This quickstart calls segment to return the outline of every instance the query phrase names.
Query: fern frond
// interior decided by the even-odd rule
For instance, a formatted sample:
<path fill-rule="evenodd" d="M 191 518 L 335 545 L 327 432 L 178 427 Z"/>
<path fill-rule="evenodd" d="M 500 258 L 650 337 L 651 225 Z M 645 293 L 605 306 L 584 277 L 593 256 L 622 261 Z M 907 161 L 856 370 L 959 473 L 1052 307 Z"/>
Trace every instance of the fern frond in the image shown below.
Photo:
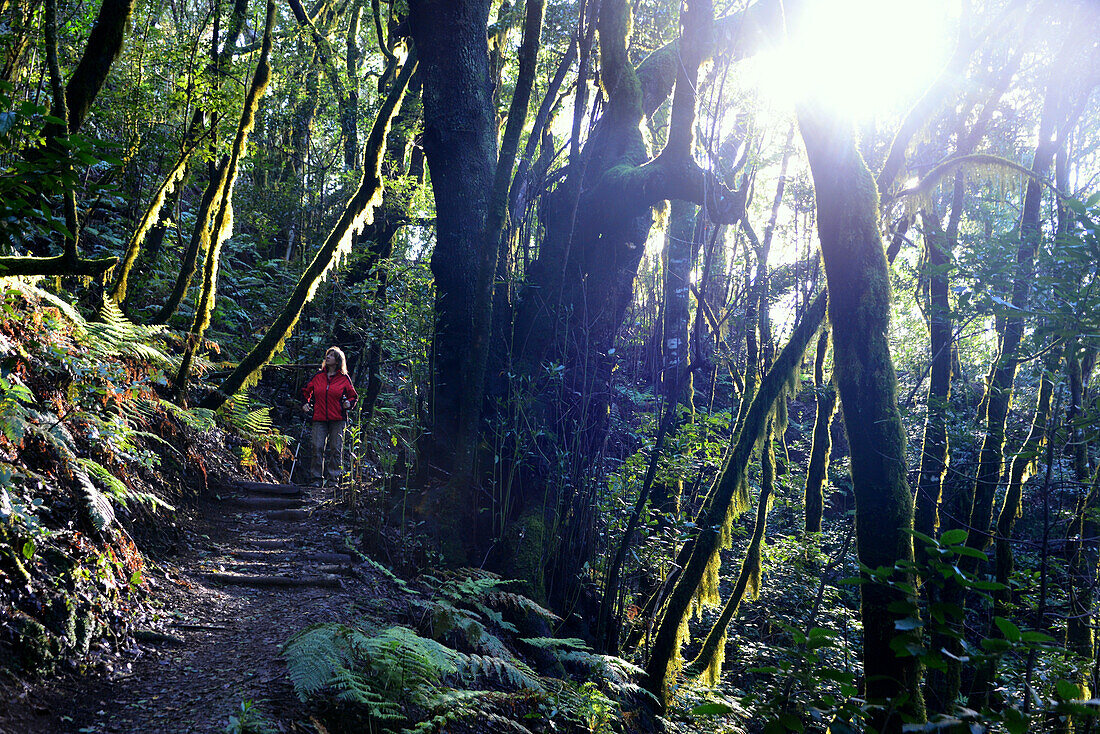
<path fill-rule="evenodd" d="M 153 509 L 163 509 L 170 512 L 174 512 L 176 508 L 150 493 L 137 491 L 130 488 L 113 474 L 105 467 L 92 459 L 80 458 L 76 462 L 91 476 L 98 480 L 105 488 L 110 497 L 124 506 L 131 499 L 148 506 Z"/>
<path fill-rule="evenodd" d="M 197 407 L 185 409 L 169 401 L 161 399 L 159 405 L 181 423 L 192 430 L 199 432 L 206 432 L 217 427 L 214 411 Z"/>
<path fill-rule="evenodd" d="M 538 675 L 527 665 L 516 658 L 489 657 L 474 654 L 465 657 L 465 668 L 462 672 L 464 677 L 483 677 L 516 688 L 520 688 L 541 693 L 545 689 Z"/>
<path fill-rule="evenodd" d="M 113 300 L 106 299 L 99 312 L 100 322 L 84 322 L 83 329 L 89 337 L 89 346 L 94 356 L 105 357 L 117 356 L 134 358 L 146 363 L 169 369 L 178 367 L 178 358 L 169 356 L 151 344 L 154 338 L 164 330 L 164 326 L 148 326 L 135 324 L 128 319 Z"/>
<path fill-rule="evenodd" d="M 495 608 L 511 608 L 527 614 L 535 615 L 552 624 L 556 624 L 562 620 L 559 616 L 525 596 L 512 592 L 494 590 L 486 596 L 485 603 Z"/>
<path fill-rule="evenodd" d="M 94 486 L 85 474 L 79 472 L 75 475 L 80 485 L 86 508 L 88 512 L 90 521 L 95 529 L 102 532 L 116 521 L 113 507 L 107 497 Z"/>

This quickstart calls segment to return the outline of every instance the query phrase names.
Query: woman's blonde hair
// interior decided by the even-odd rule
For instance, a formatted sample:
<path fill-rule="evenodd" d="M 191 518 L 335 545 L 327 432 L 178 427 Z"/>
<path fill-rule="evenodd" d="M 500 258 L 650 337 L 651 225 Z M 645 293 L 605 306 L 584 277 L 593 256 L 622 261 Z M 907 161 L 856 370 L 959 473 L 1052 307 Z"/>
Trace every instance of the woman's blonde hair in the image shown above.
<path fill-rule="evenodd" d="M 331 354 L 335 355 L 337 360 L 336 367 L 337 372 L 344 375 L 348 375 L 346 357 L 344 353 L 339 347 L 331 346 L 326 350 L 325 355 Z M 327 368 L 325 364 L 324 358 L 322 358 L 321 369 L 324 372 Z"/>

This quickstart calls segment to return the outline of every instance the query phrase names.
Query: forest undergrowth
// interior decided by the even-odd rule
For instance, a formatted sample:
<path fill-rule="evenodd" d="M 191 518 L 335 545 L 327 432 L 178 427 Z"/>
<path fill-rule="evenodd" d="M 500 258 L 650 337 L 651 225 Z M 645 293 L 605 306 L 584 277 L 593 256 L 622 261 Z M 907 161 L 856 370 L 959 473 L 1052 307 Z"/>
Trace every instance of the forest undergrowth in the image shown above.
<path fill-rule="evenodd" d="M 0 443 L 0 631 L 0 732 L 224 731 L 228 732 L 389 730 L 396 731 L 600 731 L 625 728 L 644 709 L 637 668 L 620 658 L 596 654 L 582 639 L 554 636 L 563 620 L 491 574 L 475 569 L 434 571 L 406 544 L 385 541 L 369 488 L 358 498 L 349 486 L 304 499 L 309 515 L 296 524 L 248 511 L 261 497 L 234 514 L 231 492 L 242 481 L 279 488 L 293 460 L 293 442 L 273 426 L 269 410 L 235 399 L 219 411 L 178 407 L 164 398 L 174 363 L 169 330 L 136 326 L 109 306 L 90 320 L 67 302 L 23 280 L 5 281 L 0 334 L 3 416 Z M 224 574 L 256 560 L 293 577 L 295 560 L 283 553 L 291 548 L 341 563 L 337 582 L 312 588 L 330 575 L 297 577 L 304 587 L 245 589 Z M 366 554 L 368 548 L 400 566 L 405 579 Z M 214 366 L 201 360 L 200 375 Z"/>

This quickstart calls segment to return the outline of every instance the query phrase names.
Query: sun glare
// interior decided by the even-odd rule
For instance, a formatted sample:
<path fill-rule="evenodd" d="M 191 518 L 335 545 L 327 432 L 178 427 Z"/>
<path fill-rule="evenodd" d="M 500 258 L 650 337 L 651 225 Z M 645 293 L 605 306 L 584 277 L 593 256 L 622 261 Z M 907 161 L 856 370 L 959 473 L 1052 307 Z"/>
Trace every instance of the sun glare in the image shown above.
<path fill-rule="evenodd" d="M 801 18 L 792 20 L 787 42 L 758 57 L 756 67 L 762 92 L 786 106 L 807 99 L 817 99 L 838 113 L 862 120 L 912 103 L 943 68 L 953 43 L 954 0 L 808 0 Z"/>

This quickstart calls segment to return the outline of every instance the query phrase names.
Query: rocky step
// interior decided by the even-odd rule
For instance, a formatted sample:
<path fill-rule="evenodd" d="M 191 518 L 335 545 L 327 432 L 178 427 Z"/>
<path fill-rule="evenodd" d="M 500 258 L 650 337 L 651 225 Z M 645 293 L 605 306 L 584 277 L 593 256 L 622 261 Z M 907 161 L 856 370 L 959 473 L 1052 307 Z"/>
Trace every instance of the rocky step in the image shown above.
<path fill-rule="evenodd" d="M 222 584 L 263 588 L 278 587 L 315 587 L 336 588 L 340 587 L 340 577 L 332 574 L 320 574 L 304 576 L 245 574 L 221 572 L 203 574 L 208 581 Z"/>
<path fill-rule="evenodd" d="M 292 557 L 287 551 L 286 553 L 282 547 L 278 549 L 266 550 L 234 549 L 230 549 L 226 552 L 235 559 L 252 561 L 283 562 L 289 561 Z"/>
<path fill-rule="evenodd" d="M 254 510 L 283 510 L 302 507 L 304 503 L 302 499 L 287 497 L 240 496 L 230 498 L 226 501 L 235 506 Z"/>
<path fill-rule="evenodd" d="M 302 555 L 303 560 L 318 563 L 344 565 L 355 565 L 356 561 L 350 554 L 338 553 L 329 553 L 317 552 L 315 553 L 306 553 Z"/>
<path fill-rule="evenodd" d="M 278 549 L 282 550 L 291 548 L 289 539 L 279 538 L 251 538 L 243 537 L 241 541 L 257 548 L 272 549 Z"/>
<path fill-rule="evenodd" d="M 280 563 L 295 561 L 346 566 L 354 565 L 355 561 L 351 555 L 339 553 L 309 552 L 305 553 L 295 553 L 284 545 L 267 550 L 239 549 L 235 548 L 225 551 L 228 555 L 240 560 Z"/>
<path fill-rule="evenodd" d="M 300 486 L 292 484 L 279 484 L 236 480 L 232 485 L 235 489 L 252 494 L 275 496 L 286 496 L 297 497 L 302 495 L 302 489 Z"/>

